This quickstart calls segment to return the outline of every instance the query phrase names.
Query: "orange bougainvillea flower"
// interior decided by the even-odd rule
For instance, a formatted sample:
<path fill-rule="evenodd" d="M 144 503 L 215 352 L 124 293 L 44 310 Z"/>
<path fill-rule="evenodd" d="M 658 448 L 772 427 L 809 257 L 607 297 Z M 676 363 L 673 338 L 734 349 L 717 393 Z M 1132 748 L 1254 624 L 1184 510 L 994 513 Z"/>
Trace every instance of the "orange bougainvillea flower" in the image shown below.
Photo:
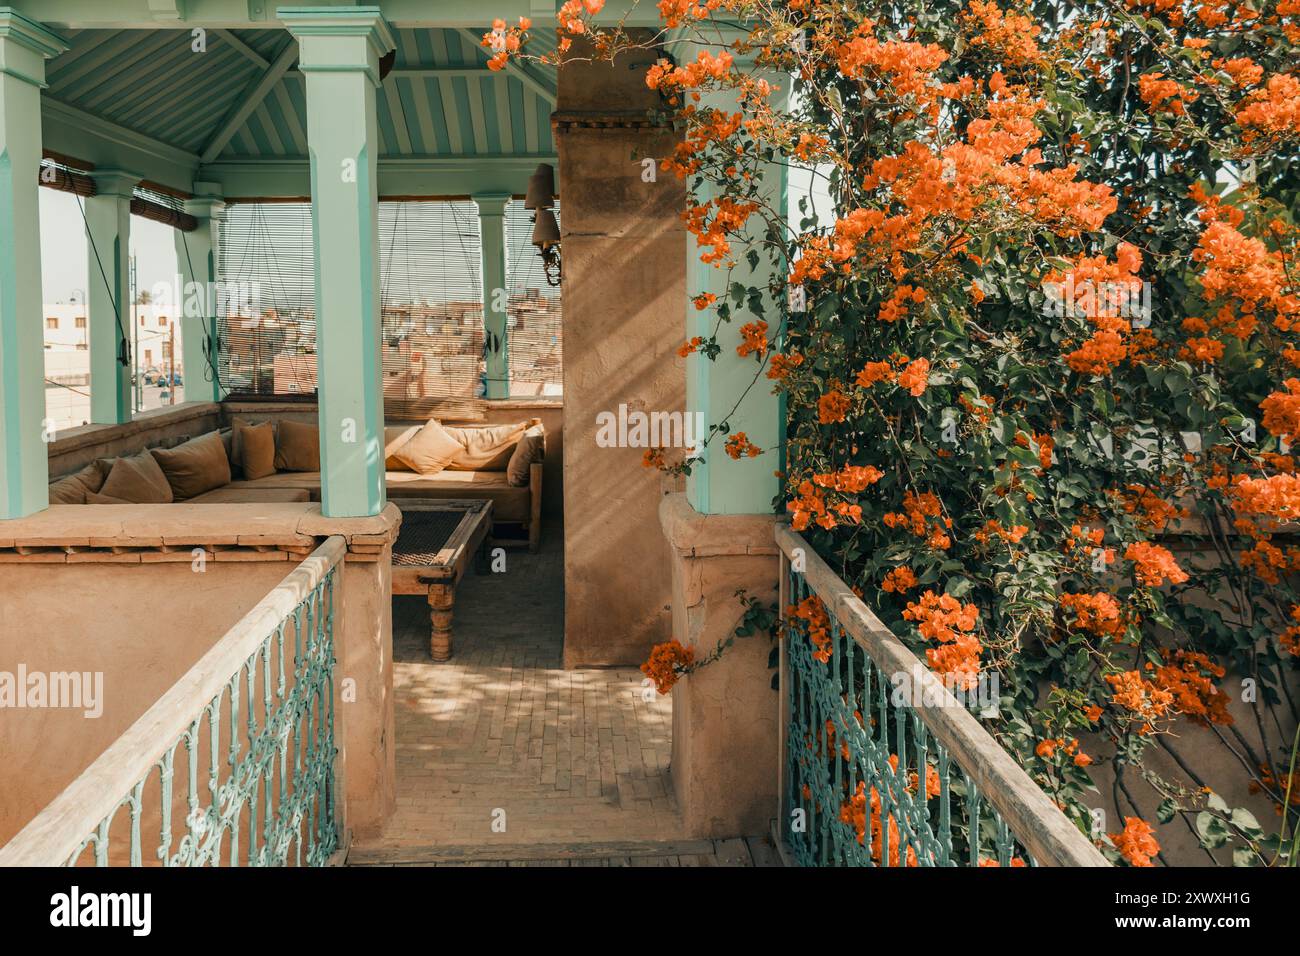
<path fill-rule="evenodd" d="M 803 621 L 802 625 L 815 649 L 813 655 L 814 659 L 822 663 L 829 662 L 832 652 L 829 615 L 822 600 L 815 595 L 810 595 L 797 605 L 787 608 L 787 616 Z"/>
<path fill-rule="evenodd" d="M 760 320 L 741 326 L 740 333 L 743 341 L 736 349 L 738 356 L 744 357 L 750 354 L 762 355 L 766 352 L 768 345 L 766 333 L 768 327 L 765 321 Z"/>
<path fill-rule="evenodd" d="M 767 378 L 783 382 L 793 371 L 802 366 L 804 359 L 802 355 L 797 353 L 789 354 L 776 354 L 771 357 L 769 368 L 766 374 Z"/>
<path fill-rule="evenodd" d="M 883 381 L 892 381 L 895 374 L 893 368 L 889 362 L 868 362 L 858 374 L 855 381 L 858 386 L 866 388 Z"/>
<path fill-rule="evenodd" d="M 906 567 L 899 567 L 891 570 L 884 576 L 881 586 L 883 591 L 901 594 L 918 586 L 918 581 L 912 570 Z"/>
<path fill-rule="evenodd" d="M 918 397 L 924 393 L 928 385 L 928 380 L 930 369 L 930 362 L 924 358 L 919 358 L 912 361 L 898 374 L 897 383 L 900 387 L 910 392 L 914 397 Z"/>
<path fill-rule="evenodd" d="M 659 694 L 663 695 L 669 693 L 678 680 L 693 669 L 695 660 L 693 648 L 684 647 L 677 639 L 654 646 L 647 661 L 640 666 L 640 670 L 653 681 Z"/>
<path fill-rule="evenodd" d="M 1140 733 L 1148 734 L 1154 731 L 1154 721 L 1167 715 L 1173 703 L 1173 694 L 1145 679 L 1139 671 L 1131 670 L 1104 676 L 1112 689 L 1112 703 L 1131 713 L 1142 722 Z"/>
<path fill-rule="evenodd" d="M 699 347 L 704 341 L 703 337 L 695 336 L 678 348 L 677 353 L 680 357 L 685 357 L 696 352 Z"/>
<path fill-rule="evenodd" d="M 819 422 L 823 424 L 832 424 L 844 421 L 851 406 L 850 400 L 841 392 L 837 390 L 832 390 L 821 396 L 818 402 L 818 408 Z"/>
<path fill-rule="evenodd" d="M 940 647 L 926 649 L 926 656 L 931 668 L 958 689 L 969 690 L 977 686 L 982 646 L 975 632 L 978 622 L 978 609 L 972 604 L 963 604 L 948 594 L 939 595 L 928 589 L 922 595 L 919 602 L 909 602 L 903 614 L 904 618 L 917 624 L 918 633 L 926 639 L 939 643 Z"/>
<path fill-rule="evenodd" d="M 1300 379 L 1288 378 L 1282 383 L 1283 390 L 1270 393 L 1260 404 L 1260 408 L 1263 413 L 1262 424 L 1271 433 L 1289 442 L 1295 441 L 1300 435 Z"/>
<path fill-rule="evenodd" d="M 1154 829 L 1139 817 L 1125 817 L 1125 828 L 1120 834 L 1110 834 L 1111 840 L 1129 865 L 1136 867 L 1148 867 L 1155 866 L 1151 859 L 1160 852 L 1160 847 L 1154 836 Z"/>
<path fill-rule="evenodd" d="M 1091 594 L 1063 594 L 1059 600 L 1061 607 L 1073 614 L 1072 627 L 1101 636 L 1116 637 L 1124 633 L 1125 625 L 1118 602 L 1109 594 L 1099 592 Z"/>
<path fill-rule="evenodd" d="M 755 457 L 762 453 L 762 449 L 752 443 L 747 437 L 746 433 L 742 431 L 729 436 L 725 444 L 725 453 L 732 458 L 738 460 L 743 457 Z"/>
<path fill-rule="evenodd" d="M 1135 572 L 1140 584 L 1151 587 L 1158 587 L 1165 583 L 1179 584 L 1187 581 L 1190 577 L 1177 563 L 1172 554 L 1164 547 L 1146 542 L 1138 542 L 1129 546 L 1124 553 L 1124 559 L 1135 562 Z"/>

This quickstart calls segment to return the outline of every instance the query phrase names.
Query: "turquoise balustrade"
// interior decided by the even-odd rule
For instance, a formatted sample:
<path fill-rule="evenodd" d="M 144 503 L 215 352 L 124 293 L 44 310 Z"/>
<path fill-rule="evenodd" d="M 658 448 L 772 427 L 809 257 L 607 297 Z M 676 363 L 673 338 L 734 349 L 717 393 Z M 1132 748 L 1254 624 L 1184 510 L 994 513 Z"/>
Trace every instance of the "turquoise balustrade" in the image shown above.
<path fill-rule="evenodd" d="M 334 649 L 335 591 L 346 545 L 337 535 L 324 542 L 236 624 L 144 714 L 0 852 L 0 865 L 324 866 L 339 846 L 336 795 L 334 716 Z"/>
<path fill-rule="evenodd" d="M 781 642 L 781 804 L 778 824 L 783 847 L 796 864 L 807 866 L 1108 866 L 1106 859 L 980 723 L 979 719 L 889 630 L 798 534 L 781 525 L 775 533 L 782 553 L 781 608 L 815 597 L 826 614 L 816 646 L 801 619 Z"/>

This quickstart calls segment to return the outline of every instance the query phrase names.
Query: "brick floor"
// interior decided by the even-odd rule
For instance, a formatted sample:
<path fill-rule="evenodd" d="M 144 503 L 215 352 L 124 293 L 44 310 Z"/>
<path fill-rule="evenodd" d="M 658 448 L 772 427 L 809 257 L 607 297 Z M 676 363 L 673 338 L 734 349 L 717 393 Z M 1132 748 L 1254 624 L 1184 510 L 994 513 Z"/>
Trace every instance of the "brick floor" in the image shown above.
<path fill-rule="evenodd" d="M 540 555 L 509 549 L 506 573 L 466 574 L 457 591 L 453 625 L 453 660 L 434 665 L 428 657 L 429 620 L 426 601 L 418 596 L 394 598 L 394 639 L 397 745 L 397 810 L 380 834 L 359 844 L 358 848 L 589 843 L 678 840 L 681 832 L 668 773 L 671 737 L 671 699 L 643 699 L 642 676 L 635 668 L 565 670 L 561 667 L 563 631 L 563 558 L 559 527 L 547 529 Z"/>

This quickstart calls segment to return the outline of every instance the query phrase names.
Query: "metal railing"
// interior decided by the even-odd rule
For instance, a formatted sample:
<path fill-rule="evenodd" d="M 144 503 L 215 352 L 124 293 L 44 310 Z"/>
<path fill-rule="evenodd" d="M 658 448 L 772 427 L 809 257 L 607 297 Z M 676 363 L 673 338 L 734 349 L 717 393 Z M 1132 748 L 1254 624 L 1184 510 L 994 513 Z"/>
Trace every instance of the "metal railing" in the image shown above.
<path fill-rule="evenodd" d="M 49 865 L 260 866 L 323 865 L 337 848 L 334 718 L 334 591 L 347 543 L 337 535 L 326 540 L 254 607 L 78 777 L 0 851 L 0 866 Z M 157 834 L 149 859 L 145 858 L 146 833 Z"/>
<path fill-rule="evenodd" d="M 781 608 L 808 601 L 819 631 L 816 645 L 806 631 L 788 631 L 781 643 L 781 804 L 778 822 L 782 843 L 800 866 L 1016 866 L 1025 865 L 1108 866 L 1106 859 L 928 666 L 907 648 L 798 534 L 779 524 L 775 534 L 782 554 Z"/>

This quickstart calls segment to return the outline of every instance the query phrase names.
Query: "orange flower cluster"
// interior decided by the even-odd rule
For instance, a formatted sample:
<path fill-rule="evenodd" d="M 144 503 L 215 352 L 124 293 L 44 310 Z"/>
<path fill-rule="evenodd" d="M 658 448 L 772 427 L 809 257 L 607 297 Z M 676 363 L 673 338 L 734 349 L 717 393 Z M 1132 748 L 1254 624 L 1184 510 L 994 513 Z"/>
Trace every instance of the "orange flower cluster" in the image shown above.
<path fill-rule="evenodd" d="M 868 362 L 858 374 L 854 383 L 861 387 L 868 388 L 881 381 L 894 381 L 895 371 L 889 362 Z"/>
<path fill-rule="evenodd" d="M 696 352 L 699 347 L 704 341 L 703 337 L 699 336 L 695 336 L 678 348 L 677 353 L 680 357 L 685 357 Z"/>
<path fill-rule="evenodd" d="M 903 858 L 900 850 L 901 834 L 892 814 L 886 822 L 882 818 L 881 802 L 876 787 L 871 787 L 869 792 L 870 814 L 871 849 L 872 858 L 877 864 L 881 863 L 884 828 L 888 825 L 889 866 L 898 867 Z M 868 794 L 865 781 L 858 781 L 856 793 L 842 804 L 840 810 L 840 821 L 854 828 L 859 845 L 866 846 Z M 909 844 L 906 857 L 907 867 L 915 867 L 919 864 L 914 850 Z"/>
<path fill-rule="evenodd" d="M 921 396 L 927 388 L 930 369 L 930 362 L 924 358 L 918 358 L 909 362 L 903 370 L 898 373 L 897 382 L 899 387 L 909 392 L 912 396 L 917 397 Z"/>
<path fill-rule="evenodd" d="M 1276 585 L 1281 582 L 1281 574 L 1300 570 L 1300 548 L 1292 547 L 1285 550 L 1277 547 L 1265 538 L 1255 542 L 1253 548 L 1240 554 L 1240 561 L 1243 569 L 1253 570 L 1256 575 L 1267 584 Z"/>
<path fill-rule="evenodd" d="M 1281 474 L 1263 478 L 1236 477 L 1228 493 L 1233 505 L 1239 513 L 1264 517 L 1281 522 L 1300 520 L 1300 477 L 1290 474 Z"/>
<path fill-rule="evenodd" d="M 1082 751 L 1077 739 L 1072 739 L 1068 741 L 1063 738 L 1041 740 L 1034 750 L 1037 756 L 1045 760 L 1052 760 L 1059 749 L 1065 755 L 1071 757 L 1074 764 L 1080 767 L 1087 767 L 1093 762 L 1091 757 Z"/>
<path fill-rule="evenodd" d="M 1139 817 L 1125 817 L 1125 828 L 1120 834 L 1109 834 L 1112 842 L 1129 865 L 1136 867 L 1153 867 L 1152 858 L 1160 852 L 1160 847 L 1154 836 L 1154 829 Z"/>
<path fill-rule="evenodd" d="M 1172 79 L 1168 79 L 1159 71 L 1139 76 L 1139 97 L 1155 112 L 1167 112 L 1177 116 L 1185 115 L 1187 106 L 1198 99 L 1198 95 Z"/>
<path fill-rule="evenodd" d="M 1293 442 L 1300 438 L 1300 379 L 1288 378 L 1282 384 L 1284 390 L 1271 393 L 1260 404 L 1260 408 L 1263 413 L 1262 424 L 1271 433 L 1288 442 Z"/>
<path fill-rule="evenodd" d="M 771 358 L 768 371 L 765 376 L 770 379 L 783 382 L 790 374 L 794 370 L 803 365 L 804 359 L 802 355 L 797 353 L 789 354 L 774 354 Z"/>
<path fill-rule="evenodd" d="M 661 59 L 646 72 L 646 84 L 651 89 L 667 92 L 675 90 L 689 90 L 696 89 L 710 82 L 722 82 L 732 75 L 733 57 L 729 52 L 723 51 L 715 55 L 706 50 L 700 52 L 694 62 L 689 62 L 682 66 L 675 66 L 666 59 Z"/>
<path fill-rule="evenodd" d="M 940 643 L 940 647 L 926 649 L 926 656 L 930 667 L 960 689 L 969 690 L 977 685 L 982 645 L 974 632 L 978 622 L 978 610 L 974 604 L 963 604 L 948 594 L 938 595 L 929 589 L 923 593 L 919 602 L 909 602 L 903 613 L 904 618 L 917 624 L 918 632 L 923 638 Z"/>
<path fill-rule="evenodd" d="M 640 666 L 640 670 L 653 681 L 659 694 L 664 695 L 668 693 L 679 679 L 693 669 L 695 663 L 694 649 L 683 646 L 677 639 L 654 646 L 647 661 Z"/>
<path fill-rule="evenodd" d="M 1288 140 L 1300 139 L 1300 77 L 1287 74 L 1275 74 L 1269 78 L 1264 88 L 1247 95 L 1238 106 L 1235 120 L 1244 129 L 1243 142 L 1254 149 L 1273 148 Z"/>
<path fill-rule="evenodd" d="M 1189 517 L 1187 510 L 1177 508 L 1145 486 L 1130 483 L 1119 496 L 1123 510 L 1128 514 L 1136 516 L 1138 527 L 1143 530 L 1156 533 L 1164 531 L 1172 519 Z"/>
<path fill-rule="evenodd" d="M 1298 623 L 1289 627 L 1279 637 L 1279 646 L 1292 656 L 1300 657 L 1300 604 L 1292 608 L 1290 618 Z"/>
<path fill-rule="evenodd" d="M 833 389 L 821 396 L 818 401 L 818 415 L 820 424 L 831 424 L 844 421 L 847 414 L 851 407 L 851 400 L 837 389 Z"/>
<path fill-rule="evenodd" d="M 863 466 L 845 465 L 837 472 L 817 474 L 813 475 L 813 481 L 820 486 L 842 492 L 856 494 L 879 481 L 884 474 L 874 466 Z"/>
<path fill-rule="evenodd" d="M 1122 635 L 1125 629 L 1125 622 L 1118 602 L 1109 594 L 1099 592 L 1090 594 L 1063 594 L 1059 601 L 1062 608 L 1073 613 L 1074 617 L 1072 626 L 1099 636 L 1116 638 Z"/>
<path fill-rule="evenodd" d="M 815 595 L 810 595 L 798 604 L 787 607 L 787 616 L 803 621 L 803 627 L 815 649 L 813 655 L 814 659 L 824 664 L 829 662 L 832 653 L 829 616 L 821 599 Z"/>
<path fill-rule="evenodd" d="M 1128 307 L 1143 287 L 1137 273 L 1142 266 L 1142 255 L 1132 244 L 1120 243 L 1113 262 L 1102 256 L 1078 258 L 1066 273 L 1050 273 L 1044 277 L 1044 285 L 1057 297 L 1068 291 L 1073 305 L 1097 329 L 1080 347 L 1064 356 L 1069 367 L 1079 374 L 1107 375 L 1130 354 L 1127 337 L 1132 325 L 1126 315 Z"/>
<path fill-rule="evenodd" d="M 1029 530 L 1028 526 L 1018 525 L 1008 528 L 1004 527 L 995 519 L 989 519 L 981 528 L 973 533 L 973 538 L 981 544 L 987 544 L 995 538 L 1009 544 L 1018 544 Z"/>
<path fill-rule="evenodd" d="M 481 45 L 492 50 L 493 54 L 488 61 L 488 68 L 493 71 L 500 71 L 504 69 L 511 55 L 518 53 L 532 24 L 528 17 L 520 17 L 516 28 L 508 27 L 505 21 L 499 18 L 494 20 L 492 31 L 483 35 L 481 39 Z"/>
<path fill-rule="evenodd" d="M 1144 722 L 1139 733 L 1149 734 L 1154 732 L 1153 721 L 1168 714 L 1174 700 L 1171 692 L 1144 678 L 1138 669 L 1106 675 L 1105 679 L 1112 689 L 1112 703 L 1130 712 Z"/>
<path fill-rule="evenodd" d="M 1135 572 L 1138 580 L 1142 585 L 1150 587 L 1161 587 L 1167 579 L 1169 583 L 1178 584 L 1186 582 L 1190 577 L 1177 563 L 1171 552 L 1164 547 L 1146 542 L 1136 542 L 1128 547 L 1124 554 L 1124 559 L 1135 562 Z"/>
<path fill-rule="evenodd" d="M 1224 676 L 1225 670 L 1202 653 L 1182 650 L 1177 650 L 1172 663 L 1155 668 L 1154 684 L 1172 695 L 1174 710 L 1203 727 L 1211 724 L 1230 725 L 1234 719 L 1227 711 L 1227 696 L 1217 689 L 1213 681 Z"/>
<path fill-rule="evenodd" d="M 909 303 L 918 304 L 924 302 L 926 295 L 925 288 L 901 284 L 895 288 L 892 296 L 882 304 L 878 314 L 878 319 L 883 322 L 892 323 L 907 316 Z"/>
<path fill-rule="evenodd" d="M 767 334 L 767 324 L 764 320 L 744 324 L 739 331 L 743 341 L 736 349 L 738 356 L 743 357 L 753 354 L 761 356 L 766 353 L 768 347 Z"/>
<path fill-rule="evenodd" d="M 721 197 L 699 205 L 690 207 L 683 216 L 688 229 L 695 237 L 698 245 L 709 250 L 701 254 L 700 261 L 720 266 L 731 253 L 731 246 L 727 236 L 742 228 L 749 218 L 758 208 L 758 204 L 751 202 L 738 202 L 728 197 Z"/>
<path fill-rule="evenodd" d="M 942 515 L 942 504 L 933 492 L 923 492 L 918 495 L 909 490 L 904 493 L 902 512 L 887 512 L 882 519 L 888 528 L 907 528 L 914 536 L 927 538 L 928 545 L 937 550 L 947 550 L 951 545 L 951 540 L 943 531 L 952 527 L 952 519 Z"/>
<path fill-rule="evenodd" d="M 576 35 L 586 33 L 586 22 L 583 15 L 593 16 L 600 12 L 603 8 L 605 0 L 567 0 L 556 13 L 560 31 Z M 562 39 L 560 49 L 568 49 Z"/>
<path fill-rule="evenodd" d="M 963 27 L 973 32 L 971 43 L 972 47 L 988 49 L 1005 67 L 1022 67 L 1033 66 L 1043 62 L 1044 56 L 1035 39 L 1038 31 L 1030 17 L 1020 14 L 1004 12 L 995 3 L 982 0 L 971 0 L 960 18 Z"/>
<path fill-rule="evenodd" d="M 881 585 L 882 591 L 902 594 L 918 586 L 918 581 L 913 571 L 906 567 L 897 567 L 886 573 Z"/>
<path fill-rule="evenodd" d="M 1271 308 L 1279 315 L 1274 324 L 1289 328 L 1289 318 L 1299 310 L 1294 296 L 1285 294 L 1286 278 L 1281 256 L 1271 250 L 1260 240 L 1244 236 L 1232 223 L 1221 221 L 1210 222 L 1200 237 L 1191 258 L 1205 268 L 1199 278 L 1206 301 L 1231 300 L 1216 317 L 1215 324 L 1226 328 L 1239 338 L 1245 339 L 1254 328 L 1256 311 L 1262 306 Z M 1245 313 L 1241 319 L 1235 319 L 1235 312 Z"/>
<path fill-rule="evenodd" d="M 762 453 L 762 449 L 752 443 L 748 438 L 745 432 L 741 431 L 729 436 L 724 447 L 726 454 L 733 459 L 738 460 L 744 457 L 756 457 Z"/>

